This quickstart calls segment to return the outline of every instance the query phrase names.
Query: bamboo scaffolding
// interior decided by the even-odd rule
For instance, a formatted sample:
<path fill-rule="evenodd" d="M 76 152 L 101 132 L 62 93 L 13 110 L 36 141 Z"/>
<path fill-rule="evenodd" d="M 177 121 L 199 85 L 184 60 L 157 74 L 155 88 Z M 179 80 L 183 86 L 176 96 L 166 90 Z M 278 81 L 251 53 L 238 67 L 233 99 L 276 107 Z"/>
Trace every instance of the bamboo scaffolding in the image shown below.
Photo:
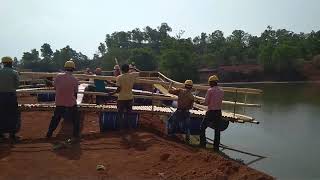
<path fill-rule="evenodd" d="M 155 100 L 177 100 L 177 98 L 169 97 L 171 96 L 166 96 L 159 94 L 154 94 L 152 97 L 152 93 L 146 93 L 148 94 L 144 95 L 135 94 L 133 95 L 135 99 L 151 99 L 153 98 Z M 46 93 L 55 93 L 55 90 L 53 89 L 39 88 L 35 88 L 37 89 L 21 89 L 17 90 L 17 94 L 30 94 L 37 93 L 35 94 Z M 78 94 L 102 96 L 110 96 L 110 94 L 109 93 L 97 92 L 83 91 L 79 91 Z M 139 92 L 141 93 L 143 94 L 143 92 Z"/>
<path fill-rule="evenodd" d="M 261 105 L 259 104 L 251 104 L 239 102 L 226 101 L 224 99 L 222 103 L 225 105 L 230 105 L 246 107 L 261 107 Z M 162 86 L 163 85 L 157 84 L 152 85 L 156 88 L 162 93 L 168 96 L 170 96 L 177 99 L 177 96 L 169 93 L 167 89 L 166 89 Z M 198 96 L 193 96 L 198 100 L 199 100 L 203 102 L 205 101 L 205 98 Z"/>
<path fill-rule="evenodd" d="M 159 72 L 158 74 L 170 82 L 165 82 L 157 80 L 144 79 L 138 78 L 135 83 L 148 84 L 160 84 L 163 86 L 168 86 L 171 82 L 173 83 L 173 87 L 180 88 L 184 87 L 184 84 L 170 79 L 166 77 L 162 74 Z M 261 94 L 262 90 L 257 89 L 245 88 L 224 87 L 223 87 L 222 86 L 223 91 L 228 92 L 234 93 L 234 92 L 246 94 Z M 21 72 L 20 74 L 24 76 L 26 76 L 34 78 L 39 78 L 54 77 L 59 73 L 53 73 L 33 72 Z M 112 76 L 102 76 L 90 75 L 78 74 L 74 74 L 75 77 L 79 79 L 90 79 L 109 80 L 116 81 L 116 77 Z M 194 87 L 195 88 L 199 90 L 206 90 L 210 87 L 208 86 L 207 86 L 195 84 Z"/>
<path fill-rule="evenodd" d="M 148 106 L 133 106 L 133 112 L 139 113 L 142 114 L 147 113 L 151 113 L 161 115 L 169 115 L 177 109 L 175 108 L 170 107 Z M 117 112 L 117 106 L 115 105 L 105 105 L 85 104 L 77 104 L 80 111 L 106 112 Z M 51 111 L 55 108 L 55 104 L 20 104 L 19 107 L 20 111 L 24 111 L 28 112 L 33 111 Z M 237 113 L 235 117 L 233 113 L 223 111 L 222 114 L 224 120 L 241 123 L 254 123 L 258 122 L 254 120 L 254 118 L 248 116 L 238 115 Z M 200 118 L 204 117 L 206 112 L 202 110 L 190 110 L 191 116 L 194 117 L 200 117 Z"/>
<path fill-rule="evenodd" d="M 262 93 L 263 91 L 258 89 L 248 88 L 243 88 L 225 87 L 220 87 L 224 90 L 222 91 L 234 93 L 237 91 L 237 93 L 250 94 L 256 94 L 258 95 Z M 184 84 L 173 80 L 169 78 L 162 74 L 163 73 L 158 72 L 159 76 L 163 78 L 169 82 L 175 83 L 173 85 L 173 87 L 184 87 Z M 202 85 L 195 84 L 194 86 L 193 84 L 193 88 L 200 90 L 207 90 L 209 87 L 210 86 Z"/>

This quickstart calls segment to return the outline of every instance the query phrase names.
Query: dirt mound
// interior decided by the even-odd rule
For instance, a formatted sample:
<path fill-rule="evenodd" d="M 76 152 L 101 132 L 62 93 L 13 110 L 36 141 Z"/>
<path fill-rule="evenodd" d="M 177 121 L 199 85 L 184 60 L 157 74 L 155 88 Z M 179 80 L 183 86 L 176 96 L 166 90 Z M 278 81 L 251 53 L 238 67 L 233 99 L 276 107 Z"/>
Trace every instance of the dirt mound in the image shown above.
<path fill-rule="evenodd" d="M 23 138 L 22 142 L 18 144 L 11 144 L 7 142 L 0 144 L 0 168 L 1 170 L 0 179 L 101 179 L 223 179 L 273 179 L 270 176 L 240 164 L 234 161 L 229 160 L 218 154 L 206 150 L 188 146 L 178 141 L 159 136 L 161 131 L 146 131 L 144 127 L 127 133 L 113 132 L 99 133 L 98 117 L 96 113 L 87 113 L 84 117 L 81 142 L 67 147 L 63 149 L 53 150 L 53 146 L 60 140 L 65 139 L 71 135 L 72 129 L 68 122 L 64 122 L 55 133 L 51 140 L 44 139 L 51 116 L 51 112 L 26 112 L 22 114 L 22 129 L 20 134 Z M 141 122 L 149 122 L 148 126 L 154 127 L 159 125 L 163 125 L 163 121 L 155 121 L 149 120 L 157 117 L 149 116 L 141 116 Z M 97 165 L 103 165 L 106 170 L 98 171 L 96 170 Z"/>

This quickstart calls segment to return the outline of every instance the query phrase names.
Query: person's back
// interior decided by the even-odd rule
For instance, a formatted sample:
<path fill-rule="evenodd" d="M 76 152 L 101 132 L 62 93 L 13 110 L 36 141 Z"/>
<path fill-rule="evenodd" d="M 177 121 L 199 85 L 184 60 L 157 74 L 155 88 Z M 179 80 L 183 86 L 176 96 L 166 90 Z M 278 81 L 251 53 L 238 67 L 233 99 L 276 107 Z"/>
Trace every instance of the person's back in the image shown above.
<path fill-rule="evenodd" d="M 11 68 L 5 67 L 1 69 L 0 70 L 0 92 L 15 92 L 16 90 L 19 86 L 19 77 L 17 72 Z"/>
<path fill-rule="evenodd" d="M 70 72 L 66 72 L 64 73 L 58 74 L 54 82 L 55 90 L 56 88 L 56 106 L 60 106 L 71 107 L 75 105 L 76 105 L 76 100 L 78 89 L 78 81 Z"/>
<path fill-rule="evenodd" d="M 190 89 L 177 89 L 175 90 L 170 90 L 169 92 L 178 96 L 178 109 L 188 110 L 193 108 L 194 98 L 194 96 L 192 94 Z"/>
<path fill-rule="evenodd" d="M 223 98 L 224 97 L 224 93 L 222 89 L 217 86 L 212 86 L 214 87 L 209 88 L 207 92 L 205 100 L 205 104 L 208 106 L 208 110 L 221 110 Z"/>
<path fill-rule="evenodd" d="M 120 88 L 119 97 L 118 95 L 118 100 L 132 100 L 133 98 L 133 96 L 132 89 L 135 82 L 135 80 L 139 75 L 140 74 L 136 72 L 134 73 L 126 73 L 122 74 L 117 77 L 117 86 L 121 87 Z"/>
<path fill-rule="evenodd" d="M 18 105 L 16 93 L 16 90 L 19 86 L 19 78 L 18 73 L 14 70 L 12 69 L 12 65 L 13 61 L 11 57 L 7 56 L 1 59 L 1 63 L 2 63 L 4 67 L 0 69 L 0 112 L 1 116 L 0 127 L 0 140 L 4 138 L 4 133 L 9 133 L 10 135 L 10 139 L 11 139 L 18 142 L 19 138 L 16 134 L 20 129 L 20 113 L 18 109 Z"/>
<path fill-rule="evenodd" d="M 208 111 L 206 112 L 206 116 L 203 120 L 201 124 L 200 142 L 200 146 L 205 147 L 206 147 L 206 128 L 211 124 L 213 127 L 215 131 L 214 136 L 214 151 L 219 151 L 220 139 L 220 126 L 222 118 L 222 110 L 221 112 L 223 98 L 224 94 L 223 90 L 218 87 L 218 84 L 219 78 L 215 75 L 211 76 L 210 76 L 208 80 L 208 85 L 209 83 L 210 87 L 207 91 L 204 104 L 208 106 Z"/>
<path fill-rule="evenodd" d="M 75 64 L 71 58 L 70 60 L 65 62 L 64 69 L 65 67 L 65 72 L 57 75 L 57 76 L 54 82 L 54 86 L 56 90 L 56 106 L 51 120 L 49 126 L 46 136 L 47 138 L 51 138 L 54 132 L 58 126 L 61 118 L 68 121 L 73 123 L 73 137 L 76 142 L 80 135 L 80 121 L 79 117 L 77 104 L 76 100 L 78 89 L 78 80 L 71 74 L 75 69 Z"/>

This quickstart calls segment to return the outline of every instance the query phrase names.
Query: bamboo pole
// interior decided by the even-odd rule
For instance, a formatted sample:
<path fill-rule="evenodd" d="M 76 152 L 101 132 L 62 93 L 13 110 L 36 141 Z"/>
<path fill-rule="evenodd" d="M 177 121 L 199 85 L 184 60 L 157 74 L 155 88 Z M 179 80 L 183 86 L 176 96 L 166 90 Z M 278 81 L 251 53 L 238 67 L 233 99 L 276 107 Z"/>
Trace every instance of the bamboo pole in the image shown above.
<path fill-rule="evenodd" d="M 180 88 L 184 87 L 184 84 L 170 79 L 166 77 L 163 75 L 166 80 L 170 80 L 170 82 L 164 82 L 156 80 L 140 79 L 139 77 L 136 81 L 136 83 L 147 84 L 160 84 L 163 86 L 167 86 L 172 82 L 174 83 L 172 87 Z M 225 92 L 229 92 L 233 93 L 237 91 L 237 93 L 252 94 L 261 94 L 263 90 L 248 88 L 243 88 L 225 87 L 221 87 Z M 75 77 L 79 79 L 92 79 L 107 80 L 111 80 L 116 81 L 116 77 L 112 76 L 102 76 L 90 75 L 78 74 L 74 74 Z M 20 74 L 24 76 L 29 76 L 41 78 L 48 77 L 54 77 L 59 73 L 47 73 L 25 72 L 21 72 Z M 194 88 L 201 90 L 206 90 L 210 87 L 208 86 L 207 86 L 195 84 Z M 161 72 L 160 75 L 162 75 Z"/>
<path fill-rule="evenodd" d="M 152 107 L 150 106 L 133 106 L 133 111 L 139 113 L 151 113 L 157 114 L 168 115 L 175 111 L 177 109 L 175 108 L 154 106 L 154 111 L 152 112 Z M 117 106 L 115 105 L 107 105 L 85 104 L 78 104 L 79 110 L 82 111 L 104 112 L 116 112 L 117 110 Z M 20 104 L 18 108 L 22 111 L 51 111 L 55 108 L 55 104 Z M 234 118 L 233 119 L 232 113 L 222 111 L 222 115 L 224 119 L 232 122 L 245 123 L 254 123 L 258 122 L 256 121 L 251 117 L 246 116 L 242 115 L 238 115 Z M 205 115 L 205 111 L 194 110 L 190 110 L 192 117 L 204 117 Z"/>
<path fill-rule="evenodd" d="M 43 88 L 35 88 L 23 89 L 19 89 L 16 91 L 18 94 L 37 93 L 55 93 L 55 91 L 53 88 L 49 88 L 45 87 Z M 179 98 L 175 95 L 169 94 L 155 94 L 153 95 L 155 100 L 171 100 L 173 101 L 178 99 Z M 238 102 L 226 101 L 221 102 L 225 105 L 233 105 L 247 107 L 261 107 L 261 105 L 259 104 L 250 104 Z M 134 90 L 132 91 L 135 93 L 134 97 L 137 98 L 141 98 L 150 99 L 149 95 L 150 95 L 154 94 L 148 91 Z M 79 92 L 79 93 L 91 95 L 108 96 L 110 95 L 107 93 L 99 92 L 95 92 L 85 91 L 83 92 Z M 205 101 L 203 97 L 195 96 L 195 98 L 201 101 Z M 112 90 L 116 88 L 111 87 L 107 87 L 107 89 L 111 89 Z M 140 94 L 142 95 L 137 95 Z"/>

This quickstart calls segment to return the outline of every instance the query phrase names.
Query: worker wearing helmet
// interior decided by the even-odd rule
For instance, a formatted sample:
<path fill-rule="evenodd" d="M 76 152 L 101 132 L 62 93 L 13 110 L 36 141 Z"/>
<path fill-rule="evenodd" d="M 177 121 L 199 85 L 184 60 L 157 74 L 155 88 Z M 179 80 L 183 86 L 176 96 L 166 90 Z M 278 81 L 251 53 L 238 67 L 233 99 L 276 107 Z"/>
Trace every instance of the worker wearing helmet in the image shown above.
<path fill-rule="evenodd" d="M 71 59 L 66 62 L 64 66 L 65 72 L 61 73 L 57 75 L 54 82 L 54 86 L 56 91 L 55 101 L 56 107 L 51 121 L 48 130 L 47 134 L 47 138 L 52 137 L 54 131 L 57 127 L 62 117 L 66 120 L 73 121 L 73 137 L 77 139 L 79 138 L 80 125 L 79 121 L 77 105 L 76 98 L 77 100 L 78 85 L 78 81 L 72 74 L 75 69 L 75 64 Z"/>
<path fill-rule="evenodd" d="M 170 117 L 168 125 L 168 133 L 169 135 L 173 135 L 178 129 L 178 127 L 181 131 L 181 125 L 184 121 L 185 126 L 186 136 L 186 142 L 189 143 L 190 137 L 189 127 L 190 125 L 190 114 L 189 110 L 193 108 L 194 98 L 194 97 L 191 92 L 191 91 L 193 87 L 193 81 L 191 80 L 186 80 L 184 84 L 185 88 L 171 89 L 172 83 L 169 88 L 169 93 L 173 94 L 178 96 L 178 102 L 177 109 L 174 114 Z"/>
<path fill-rule="evenodd" d="M 10 139 L 16 142 L 20 139 L 16 134 L 20 128 L 20 113 L 18 109 L 18 105 L 16 93 L 16 90 L 19 86 L 19 76 L 17 72 L 13 69 L 12 65 L 13 61 L 11 57 L 4 57 L 0 60 L 4 67 L 0 69 L 0 115 L 1 113 L 0 122 L 0 142 L 5 138 L 4 133 L 9 133 Z"/>
<path fill-rule="evenodd" d="M 125 126 L 125 124 L 128 124 L 128 128 L 130 129 L 131 124 L 129 121 L 128 116 L 130 112 L 131 114 L 133 102 L 133 95 L 132 90 L 136 80 L 140 75 L 140 73 L 139 72 L 135 72 L 129 73 L 129 65 L 124 63 L 121 67 L 122 74 L 117 77 L 116 85 L 117 87 L 116 91 L 109 93 L 112 94 L 118 93 L 117 105 L 118 115 L 118 120 L 119 126 L 122 131 Z"/>
<path fill-rule="evenodd" d="M 206 112 L 206 116 L 203 121 L 201 125 L 200 144 L 200 146 L 205 147 L 206 145 L 206 137 L 205 133 L 206 129 L 209 125 L 209 124 L 213 124 L 214 130 L 215 128 L 214 143 L 214 151 L 219 151 L 220 137 L 220 130 L 219 130 L 221 118 L 222 118 L 222 114 L 221 110 L 224 93 L 223 91 L 218 85 L 219 78 L 215 75 L 211 76 L 210 76 L 208 80 L 208 85 L 209 83 L 210 87 L 207 91 L 205 98 L 205 103 L 208 107 L 208 111 Z"/>

